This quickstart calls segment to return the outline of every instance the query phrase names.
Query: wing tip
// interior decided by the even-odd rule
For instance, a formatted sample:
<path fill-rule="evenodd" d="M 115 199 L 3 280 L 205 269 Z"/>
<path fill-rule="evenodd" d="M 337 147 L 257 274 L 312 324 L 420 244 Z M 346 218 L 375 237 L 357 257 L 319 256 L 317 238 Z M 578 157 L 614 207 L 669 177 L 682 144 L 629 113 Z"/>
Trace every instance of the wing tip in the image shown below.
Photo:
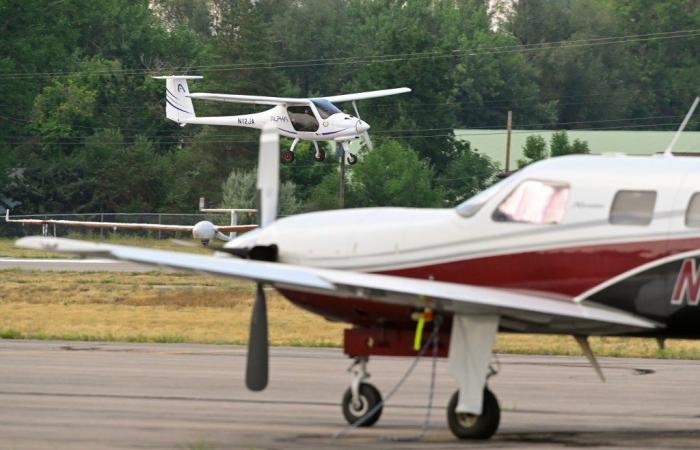
<path fill-rule="evenodd" d="M 103 253 L 108 252 L 108 248 L 103 244 L 70 239 L 38 236 L 30 236 L 18 239 L 15 243 L 15 247 L 25 249 L 47 251 L 51 252 L 85 254 Z"/>

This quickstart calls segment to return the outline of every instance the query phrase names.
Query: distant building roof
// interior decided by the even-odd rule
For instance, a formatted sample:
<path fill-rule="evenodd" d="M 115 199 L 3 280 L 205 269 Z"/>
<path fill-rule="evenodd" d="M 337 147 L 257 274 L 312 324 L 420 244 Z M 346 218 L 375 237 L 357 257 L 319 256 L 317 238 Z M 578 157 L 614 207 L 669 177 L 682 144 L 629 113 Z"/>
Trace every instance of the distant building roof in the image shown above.
<path fill-rule="evenodd" d="M 569 140 L 579 139 L 587 142 L 591 153 L 597 154 L 610 153 L 621 153 L 633 155 L 653 154 L 664 151 L 671 141 L 676 131 L 612 131 L 567 130 Z M 471 142 L 472 149 L 478 149 L 479 152 L 488 156 L 500 164 L 501 169 L 505 167 L 505 152 L 507 135 L 505 130 L 481 129 L 458 129 L 454 131 L 457 138 Z M 522 149 L 528 136 L 539 135 L 543 137 L 549 146 L 552 134 L 557 130 L 512 130 L 510 169 L 517 168 L 517 160 L 523 157 Z M 683 132 L 674 148 L 674 152 L 693 153 L 700 153 L 700 132 Z"/>

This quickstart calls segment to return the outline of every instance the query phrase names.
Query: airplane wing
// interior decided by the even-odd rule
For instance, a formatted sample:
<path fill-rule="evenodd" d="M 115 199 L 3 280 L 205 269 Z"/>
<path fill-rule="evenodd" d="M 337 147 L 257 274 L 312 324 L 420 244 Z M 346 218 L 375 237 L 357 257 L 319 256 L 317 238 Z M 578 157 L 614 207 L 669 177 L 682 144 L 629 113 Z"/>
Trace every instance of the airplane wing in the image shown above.
<path fill-rule="evenodd" d="M 510 290 L 347 271 L 321 269 L 292 265 L 244 260 L 228 257 L 203 256 L 125 246 L 94 243 L 58 238 L 27 237 L 16 241 L 18 247 L 116 259 L 189 271 L 193 271 L 256 281 L 279 288 L 367 301 L 388 303 L 420 308 L 430 307 L 436 310 L 464 314 L 498 314 L 504 327 L 519 331 L 570 334 L 613 334 L 646 331 L 661 327 L 661 325 L 626 312 L 593 304 Z"/>
<path fill-rule="evenodd" d="M 202 93 L 191 93 L 189 96 L 190 98 L 215 101 L 252 104 L 275 105 L 309 105 L 310 99 L 296 98 L 270 97 L 264 96 L 235 95 L 227 94 Z"/>
<path fill-rule="evenodd" d="M 220 232 L 224 233 L 235 232 L 243 232 L 250 231 L 259 227 L 255 224 L 250 224 L 248 225 L 227 225 L 221 226 L 215 225 L 215 229 Z"/>
<path fill-rule="evenodd" d="M 403 87 L 399 88 L 370 91 L 366 92 L 323 97 L 323 98 L 333 103 L 337 103 L 349 101 L 360 100 L 381 97 L 394 95 L 411 92 L 411 88 Z"/>
<path fill-rule="evenodd" d="M 78 221 L 66 220 L 42 219 L 11 219 L 6 216 L 6 221 L 12 223 L 18 223 L 28 225 L 57 225 L 80 228 L 107 229 L 140 230 L 146 230 L 172 232 L 184 232 L 191 233 L 194 226 L 186 225 L 171 225 L 159 224 L 137 223 L 113 222 Z M 223 233 L 234 232 L 244 232 L 257 228 L 257 225 L 237 225 L 233 226 L 215 226 L 215 230 Z"/>

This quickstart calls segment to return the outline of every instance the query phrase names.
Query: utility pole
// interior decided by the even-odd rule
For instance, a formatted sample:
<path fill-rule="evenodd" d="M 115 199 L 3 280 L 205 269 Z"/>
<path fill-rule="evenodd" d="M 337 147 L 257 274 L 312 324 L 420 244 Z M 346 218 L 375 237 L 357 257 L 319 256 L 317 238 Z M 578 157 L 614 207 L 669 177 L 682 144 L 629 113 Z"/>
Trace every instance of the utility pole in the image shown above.
<path fill-rule="evenodd" d="M 511 144 L 512 124 L 512 110 L 509 110 L 507 116 L 507 138 L 506 147 L 505 168 L 505 172 L 507 175 L 509 171 L 510 155 Z"/>
<path fill-rule="evenodd" d="M 345 185 L 345 150 L 341 146 L 340 157 L 340 162 L 339 185 L 339 209 L 344 209 Z"/>

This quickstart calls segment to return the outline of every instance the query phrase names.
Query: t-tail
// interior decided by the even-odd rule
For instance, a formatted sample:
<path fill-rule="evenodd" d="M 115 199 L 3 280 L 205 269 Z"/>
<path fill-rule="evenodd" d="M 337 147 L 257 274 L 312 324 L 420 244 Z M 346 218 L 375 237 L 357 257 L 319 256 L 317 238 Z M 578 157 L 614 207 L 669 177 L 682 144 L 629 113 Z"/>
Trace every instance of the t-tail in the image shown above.
<path fill-rule="evenodd" d="M 190 120 L 196 117 L 192 101 L 188 94 L 190 94 L 187 81 L 189 79 L 200 79 L 204 77 L 200 76 L 187 76 L 181 75 L 179 76 L 156 76 L 152 78 L 166 80 L 166 117 L 171 120 L 176 122 L 184 126 Z"/>

